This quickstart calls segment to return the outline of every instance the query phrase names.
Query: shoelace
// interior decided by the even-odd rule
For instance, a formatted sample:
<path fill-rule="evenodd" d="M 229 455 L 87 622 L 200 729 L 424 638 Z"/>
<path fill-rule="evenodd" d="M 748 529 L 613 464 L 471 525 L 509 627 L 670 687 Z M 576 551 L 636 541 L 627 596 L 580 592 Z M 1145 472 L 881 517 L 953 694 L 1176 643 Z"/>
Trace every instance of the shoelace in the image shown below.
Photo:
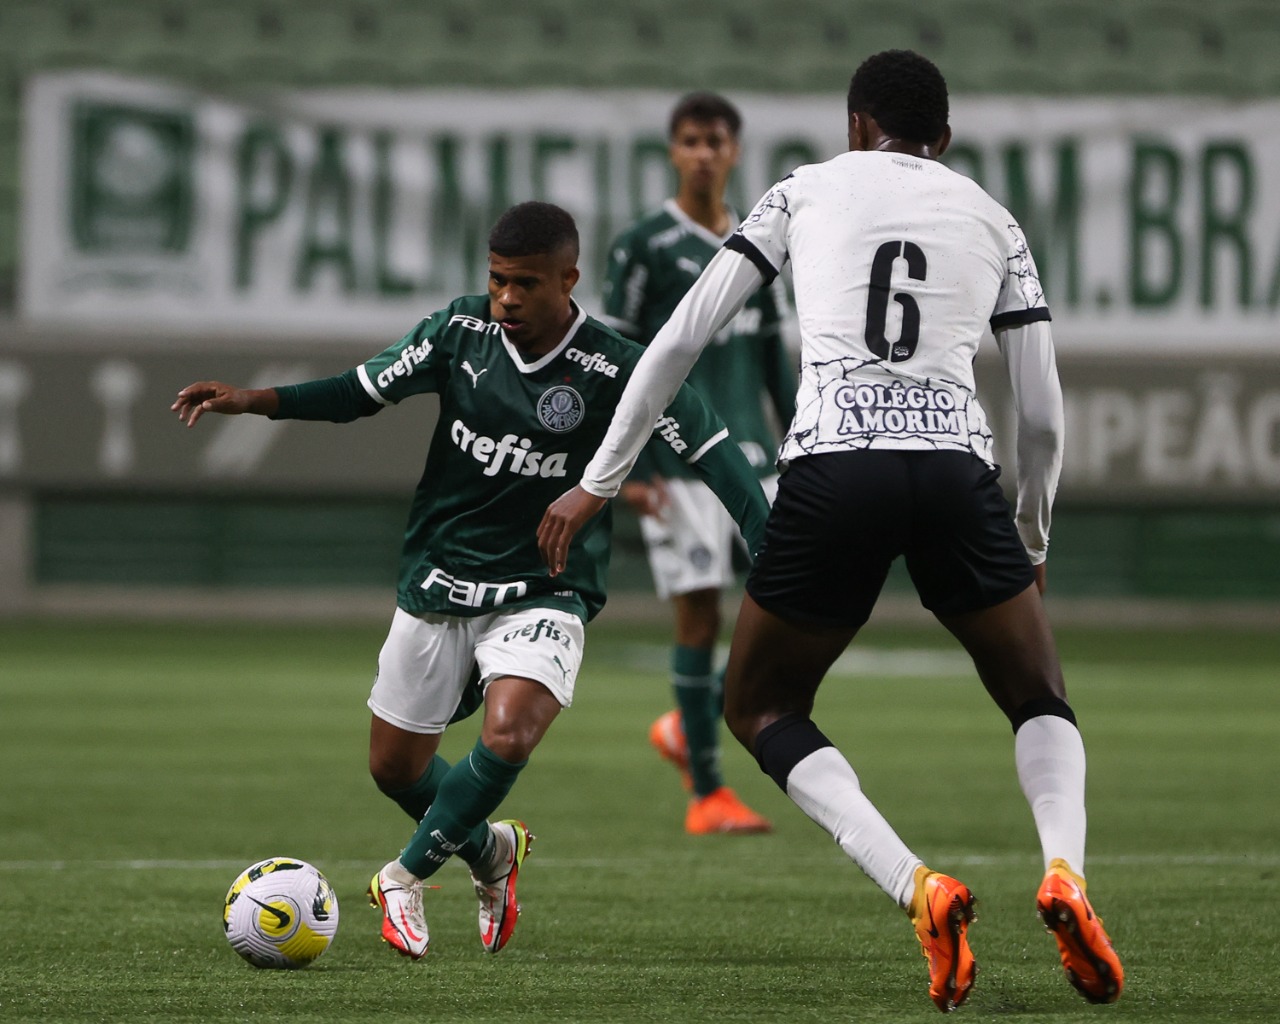
<path fill-rule="evenodd" d="M 423 891 L 427 889 L 437 890 L 442 887 L 438 885 L 426 885 L 422 880 L 407 886 L 400 886 L 408 895 L 408 912 L 412 915 L 423 915 Z"/>

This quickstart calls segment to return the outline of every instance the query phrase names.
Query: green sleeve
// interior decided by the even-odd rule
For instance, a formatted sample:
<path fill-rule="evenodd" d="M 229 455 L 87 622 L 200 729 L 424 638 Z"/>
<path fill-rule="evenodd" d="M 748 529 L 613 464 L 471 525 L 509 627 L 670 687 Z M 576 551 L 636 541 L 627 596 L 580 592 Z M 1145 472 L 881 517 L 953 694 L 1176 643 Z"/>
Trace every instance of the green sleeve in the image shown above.
<path fill-rule="evenodd" d="M 641 451 L 628 476 L 628 480 L 641 481 L 647 483 L 651 481 L 655 475 L 660 475 L 658 462 L 652 450 L 656 442 L 650 441 Z"/>
<path fill-rule="evenodd" d="M 783 430 L 787 429 L 794 416 L 798 383 L 796 368 L 779 333 L 776 333 L 765 341 L 766 350 L 763 362 L 766 389 Z"/>
<path fill-rule="evenodd" d="M 465 308 L 465 300 L 458 300 L 448 308 L 424 319 L 403 338 L 363 364 L 357 371 L 367 394 L 384 404 L 395 404 L 412 395 L 439 392 L 444 383 L 449 361 L 446 346 L 445 329 L 456 311 Z M 482 323 L 466 313 L 459 313 L 457 318 Z"/>
<path fill-rule="evenodd" d="M 675 398 L 655 427 L 655 437 L 663 436 L 663 425 L 673 423 L 683 431 L 681 437 L 695 442 L 690 449 L 677 452 L 707 484 L 739 526 L 753 561 L 763 543 L 765 522 L 768 516 L 769 506 L 755 471 L 737 444 L 733 441 L 723 423 L 696 391 L 686 383 L 681 386 Z"/>
<path fill-rule="evenodd" d="M 279 400 L 279 406 L 272 419 L 316 420 L 343 423 L 378 412 L 383 407 L 366 393 L 358 378 L 357 371 L 352 369 L 335 376 L 293 385 L 275 387 Z"/>
<path fill-rule="evenodd" d="M 739 526 L 753 562 L 758 554 L 764 539 L 765 524 L 769 513 L 769 506 L 756 474 L 739 447 L 727 436 L 704 452 L 692 466 L 712 490 Z"/>

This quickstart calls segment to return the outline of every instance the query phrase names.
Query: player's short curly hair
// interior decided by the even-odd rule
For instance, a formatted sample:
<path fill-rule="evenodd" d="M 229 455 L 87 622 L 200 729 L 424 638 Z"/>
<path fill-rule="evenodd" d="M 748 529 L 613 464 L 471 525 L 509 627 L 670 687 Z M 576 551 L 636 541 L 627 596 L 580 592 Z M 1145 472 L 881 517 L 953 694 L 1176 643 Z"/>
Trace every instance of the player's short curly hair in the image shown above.
<path fill-rule="evenodd" d="M 579 254 L 579 237 L 575 222 L 568 212 L 554 204 L 537 201 L 530 201 L 515 205 L 504 212 L 491 229 L 488 241 L 489 250 L 499 256 L 518 257 L 564 252 L 571 254 L 575 263 Z"/>
<path fill-rule="evenodd" d="M 848 114 L 863 113 L 870 115 L 889 136 L 917 143 L 929 144 L 937 141 L 947 128 L 949 112 L 946 82 L 938 68 L 926 58 L 911 50 L 888 50 L 869 57 L 858 67 L 851 80 L 848 93 Z"/>
<path fill-rule="evenodd" d="M 671 112 L 668 127 L 668 137 L 673 138 L 681 122 L 685 120 L 692 120 L 698 123 L 705 123 L 723 119 L 731 135 L 735 139 L 739 138 L 742 122 L 741 115 L 735 106 L 721 95 L 706 91 L 701 91 L 688 94 L 681 99 Z"/>

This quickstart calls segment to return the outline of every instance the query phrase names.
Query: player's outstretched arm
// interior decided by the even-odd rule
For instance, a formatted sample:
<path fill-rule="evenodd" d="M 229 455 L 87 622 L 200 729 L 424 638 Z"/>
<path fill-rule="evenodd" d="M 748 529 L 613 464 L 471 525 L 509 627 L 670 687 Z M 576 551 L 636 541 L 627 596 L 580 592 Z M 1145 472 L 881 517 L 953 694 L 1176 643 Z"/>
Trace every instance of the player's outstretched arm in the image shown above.
<path fill-rule="evenodd" d="M 580 484 L 559 497 L 548 506 L 537 530 L 538 543 L 542 557 L 552 576 L 556 576 L 565 569 L 570 544 L 577 532 L 605 506 L 607 499 L 587 492 Z"/>
<path fill-rule="evenodd" d="M 1043 563 L 1047 553 L 1052 505 L 1061 471 L 1065 430 L 1063 401 L 1050 328 L 1048 321 L 1037 321 L 1025 325 L 995 331 L 995 338 L 1008 370 L 1017 417 L 1017 493 L 1014 521 L 1033 564 Z"/>
<path fill-rule="evenodd" d="M 215 381 L 195 382 L 180 390 L 171 410 L 177 412 L 179 419 L 185 422 L 188 428 L 193 427 L 205 411 L 232 415 L 248 413 L 269 416 L 277 412 L 279 401 L 275 388 L 257 389 L 243 389 Z"/>

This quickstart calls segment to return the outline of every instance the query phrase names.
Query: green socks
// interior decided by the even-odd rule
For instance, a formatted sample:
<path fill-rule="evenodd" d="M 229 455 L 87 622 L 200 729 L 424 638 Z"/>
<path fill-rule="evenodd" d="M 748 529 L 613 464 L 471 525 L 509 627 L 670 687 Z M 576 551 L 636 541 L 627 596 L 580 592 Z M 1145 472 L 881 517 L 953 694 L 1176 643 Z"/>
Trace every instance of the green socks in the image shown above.
<path fill-rule="evenodd" d="M 435 799 L 439 785 L 451 766 L 442 756 L 436 755 L 420 778 L 410 786 L 404 789 L 392 791 L 384 791 L 386 795 L 405 811 L 416 823 L 420 822 Z"/>
<path fill-rule="evenodd" d="M 427 878 L 456 853 L 470 864 L 479 863 L 490 836 L 488 818 L 505 798 L 527 761 L 514 764 L 499 757 L 477 740 L 474 749 L 441 776 L 434 796 L 414 835 L 400 856 L 400 863 L 417 878 Z M 417 785 L 421 786 L 435 765 L 435 760 Z"/>
<path fill-rule="evenodd" d="M 706 796 L 723 785 L 719 764 L 719 741 L 720 697 L 717 677 L 712 671 L 713 650 L 676 645 L 673 650 L 672 664 L 674 693 L 680 710 L 689 751 L 689 768 L 696 796 Z"/>

